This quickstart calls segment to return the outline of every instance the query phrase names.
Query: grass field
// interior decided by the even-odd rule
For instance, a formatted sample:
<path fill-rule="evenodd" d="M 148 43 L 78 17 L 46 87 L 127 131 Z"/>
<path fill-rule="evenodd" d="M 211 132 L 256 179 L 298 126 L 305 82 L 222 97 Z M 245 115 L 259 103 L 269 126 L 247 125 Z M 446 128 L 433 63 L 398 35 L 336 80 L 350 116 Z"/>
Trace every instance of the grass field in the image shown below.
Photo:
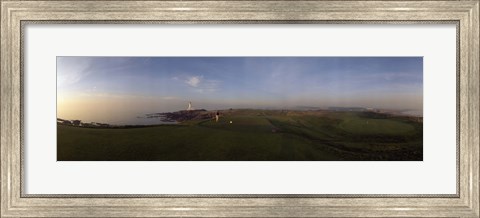
<path fill-rule="evenodd" d="M 331 161 L 352 160 L 423 160 L 423 125 L 403 117 L 395 117 L 363 112 L 320 112 L 244 110 L 223 111 L 219 122 L 209 119 L 185 121 L 179 124 L 137 128 L 86 128 L 62 125 L 57 126 L 58 147 L 57 160 L 62 161 L 125 161 L 129 160 L 144 161 L 152 160 L 163 161 L 188 161 L 193 160 L 218 161 L 222 160 L 233 161 L 241 161 L 254 160 L 258 161 L 321 160 Z"/>

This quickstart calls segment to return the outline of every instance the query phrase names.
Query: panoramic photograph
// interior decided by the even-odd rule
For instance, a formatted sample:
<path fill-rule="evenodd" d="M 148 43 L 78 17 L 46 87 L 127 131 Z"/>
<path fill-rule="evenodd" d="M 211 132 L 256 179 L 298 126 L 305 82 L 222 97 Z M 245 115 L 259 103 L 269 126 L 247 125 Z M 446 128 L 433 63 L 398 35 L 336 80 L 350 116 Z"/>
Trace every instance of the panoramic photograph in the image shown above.
<path fill-rule="evenodd" d="M 283 56 L 259 57 L 140 57 L 58 56 L 57 61 L 57 161 L 423 161 L 423 57 L 287 57 Z"/>

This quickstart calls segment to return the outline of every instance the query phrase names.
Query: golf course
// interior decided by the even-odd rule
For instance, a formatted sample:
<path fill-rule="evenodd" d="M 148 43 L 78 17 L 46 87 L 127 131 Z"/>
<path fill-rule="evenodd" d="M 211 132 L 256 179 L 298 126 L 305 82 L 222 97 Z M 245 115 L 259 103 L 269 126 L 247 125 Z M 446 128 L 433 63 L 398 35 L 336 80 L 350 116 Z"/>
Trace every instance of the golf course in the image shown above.
<path fill-rule="evenodd" d="M 423 123 L 408 116 L 393 115 L 371 112 L 258 110 L 248 109 L 221 110 L 218 121 L 208 115 L 213 111 L 198 112 L 199 116 L 173 124 L 164 124 L 152 126 L 90 127 L 57 124 L 57 161 L 64 161 L 365 161 L 418 161 L 423 159 Z"/>

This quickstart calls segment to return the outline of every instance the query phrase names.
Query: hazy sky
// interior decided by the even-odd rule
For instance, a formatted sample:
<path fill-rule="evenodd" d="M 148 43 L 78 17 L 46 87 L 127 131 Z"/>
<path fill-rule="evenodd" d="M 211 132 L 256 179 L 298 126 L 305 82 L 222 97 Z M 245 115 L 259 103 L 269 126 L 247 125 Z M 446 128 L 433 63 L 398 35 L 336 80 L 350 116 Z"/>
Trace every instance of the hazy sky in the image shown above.
<path fill-rule="evenodd" d="M 246 107 L 257 108 L 292 108 L 300 106 L 326 107 L 333 106 L 355 106 L 394 109 L 423 110 L 423 57 L 57 57 L 58 117 L 69 119 L 93 119 L 108 115 L 121 117 L 131 113 L 140 114 L 184 109 L 191 100 L 195 108 L 215 109 Z"/>

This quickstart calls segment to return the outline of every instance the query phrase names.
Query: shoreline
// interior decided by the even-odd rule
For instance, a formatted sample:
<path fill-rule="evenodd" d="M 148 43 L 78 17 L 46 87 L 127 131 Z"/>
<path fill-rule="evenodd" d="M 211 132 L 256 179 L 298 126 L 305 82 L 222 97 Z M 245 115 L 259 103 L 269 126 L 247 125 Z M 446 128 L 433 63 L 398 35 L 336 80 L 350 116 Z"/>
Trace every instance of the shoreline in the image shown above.
<path fill-rule="evenodd" d="M 404 118 L 414 122 L 423 122 L 423 116 L 407 114 L 397 111 L 378 111 L 364 110 L 360 111 L 340 110 L 276 110 L 242 109 L 229 109 L 210 111 L 203 109 L 197 110 L 184 110 L 173 112 L 157 113 L 147 114 L 141 119 L 150 119 L 159 118 L 162 123 L 152 124 L 112 124 L 95 122 L 85 123 L 81 122 L 81 120 L 69 120 L 57 118 L 57 125 L 61 125 L 68 126 L 85 128 L 108 129 L 123 129 L 140 128 L 164 126 L 180 126 L 183 122 L 214 119 L 216 112 L 220 112 L 221 115 L 229 115 L 233 113 L 241 113 L 247 111 L 254 111 L 259 113 L 259 116 L 265 116 L 265 113 L 272 113 L 278 115 L 294 116 L 297 115 L 320 115 L 324 113 L 370 113 L 379 115 L 383 118 L 394 118 L 392 117 Z"/>

